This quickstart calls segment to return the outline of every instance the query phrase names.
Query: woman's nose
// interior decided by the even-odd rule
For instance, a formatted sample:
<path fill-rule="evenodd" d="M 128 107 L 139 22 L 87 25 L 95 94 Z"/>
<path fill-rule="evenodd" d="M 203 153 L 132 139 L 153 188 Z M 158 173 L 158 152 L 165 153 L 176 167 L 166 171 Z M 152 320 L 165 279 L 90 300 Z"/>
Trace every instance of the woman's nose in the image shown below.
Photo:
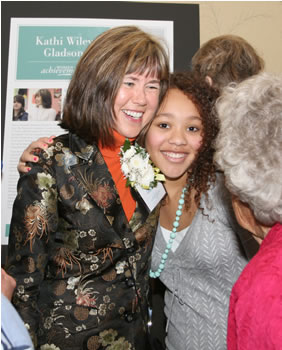
<path fill-rule="evenodd" d="M 172 129 L 169 140 L 169 143 L 177 145 L 183 145 L 187 143 L 187 141 L 185 135 L 185 131 L 180 128 L 175 128 L 173 129 Z"/>
<path fill-rule="evenodd" d="M 146 105 L 147 100 L 146 99 L 146 95 L 145 91 L 143 87 L 138 87 L 136 86 L 135 90 L 134 88 L 133 101 L 134 103 L 140 105 Z"/>

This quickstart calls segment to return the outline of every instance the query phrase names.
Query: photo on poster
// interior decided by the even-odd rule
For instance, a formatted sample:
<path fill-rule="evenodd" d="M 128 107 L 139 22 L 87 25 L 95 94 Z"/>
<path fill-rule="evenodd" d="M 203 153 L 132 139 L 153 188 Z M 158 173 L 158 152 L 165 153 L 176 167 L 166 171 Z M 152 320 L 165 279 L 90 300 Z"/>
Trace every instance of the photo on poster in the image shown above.
<path fill-rule="evenodd" d="M 62 113 L 62 88 L 41 88 L 37 89 L 20 88 L 14 89 L 13 106 L 13 121 L 60 121 Z"/>

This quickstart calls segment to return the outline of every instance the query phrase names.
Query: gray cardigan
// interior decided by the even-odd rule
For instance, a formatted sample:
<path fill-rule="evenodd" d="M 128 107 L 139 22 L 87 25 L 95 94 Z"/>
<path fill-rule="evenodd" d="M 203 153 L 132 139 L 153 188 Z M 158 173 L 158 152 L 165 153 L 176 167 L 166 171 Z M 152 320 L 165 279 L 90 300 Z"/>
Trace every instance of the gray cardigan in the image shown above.
<path fill-rule="evenodd" d="M 168 350 L 226 350 L 226 335 L 230 290 L 248 261 L 247 256 L 251 256 L 258 250 L 258 244 L 252 239 L 250 234 L 239 226 L 233 213 L 230 196 L 224 185 L 222 176 L 218 174 L 216 185 L 209 190 L 209 198 L 208 207 L 204 197 L 201 201 L 201 206 L 204 210 L 204 215 L 198 210 L 181 243 L 175 252 L 170 251 L 165 267 L 160 278 L 167 288 L 165 294 L 165 312 L 167 319 L 167 330 L 166 345 Z M 166 245 L 159 225 L 153 250 L 152 265 L 153 270 L 156 270 Z"/>

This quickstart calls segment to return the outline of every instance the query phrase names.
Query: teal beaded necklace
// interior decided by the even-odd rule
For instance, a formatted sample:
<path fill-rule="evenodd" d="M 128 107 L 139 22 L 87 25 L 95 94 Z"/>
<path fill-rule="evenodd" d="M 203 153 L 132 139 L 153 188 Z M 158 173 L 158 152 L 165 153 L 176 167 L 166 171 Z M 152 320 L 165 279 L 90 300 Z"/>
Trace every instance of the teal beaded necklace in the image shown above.
<path fill-rule="evenodd" d="M 157 270 L 154 272 L 150 269 L 150 270 L 149 274 L 151 278 L 158 278 L 163 270 L 165 266 L 166 261 L 168 257 L 168 254 L 172 247 L 173 242 L 176 236 L 176 232 L 179 225 L 179 222 L 182 214 L 183 206 L 185 202 L 184 197 L 185 199 L 185 193 L 187 190 L 187 185 L 183 188 L 178 204 L 178 208 L 177 208 L 175 221 L 173 223 L 173 228 L 170 234 L 170 238 L 168 244 L 167 242 L 166 248 L 163 254 L 162 253 L 161 261 L 159 265 Z"/>

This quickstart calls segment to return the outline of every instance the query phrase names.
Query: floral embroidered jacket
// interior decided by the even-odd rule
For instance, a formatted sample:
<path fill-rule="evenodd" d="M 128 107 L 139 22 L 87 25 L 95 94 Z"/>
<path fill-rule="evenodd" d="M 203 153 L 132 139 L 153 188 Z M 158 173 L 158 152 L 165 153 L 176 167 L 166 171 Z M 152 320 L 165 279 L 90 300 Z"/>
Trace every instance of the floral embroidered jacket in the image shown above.
<path fill-rule="evenodd" d="M 126 218 L 114 182 L 101 154 L 96 146 L 88 145 L 75 135 L 65 134 L 56 138 L 53 145 L 40 155 L 40 162 L 31 165 L 30 173 L 22 175 L 18 183 L 18 192 L 13 209 L 8 250 L 8 262 L 7 271 L 18 281 L 13 301 L 29 330 L 35 345 L 39 349 L 147 349 L 145 328 L 147 317 L 148 268 L 159 212 L 159 206 L 150 214 L 137 192 L 132 193 L 137 202 L 136 209 L 129 224 Z"/>

